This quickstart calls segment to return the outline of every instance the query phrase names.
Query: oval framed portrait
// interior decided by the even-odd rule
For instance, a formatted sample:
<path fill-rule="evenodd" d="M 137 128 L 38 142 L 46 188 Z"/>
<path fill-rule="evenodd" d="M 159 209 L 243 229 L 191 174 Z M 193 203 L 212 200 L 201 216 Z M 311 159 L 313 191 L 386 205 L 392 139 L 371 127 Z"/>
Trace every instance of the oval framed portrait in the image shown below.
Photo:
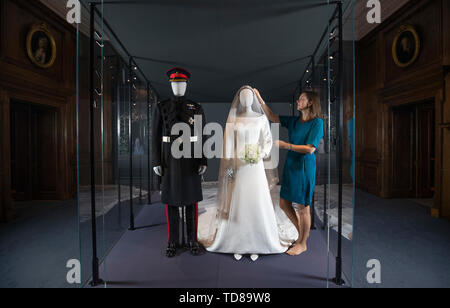
<path fill-rule="evenodd" d="M 399 30 L 394 40 L 392 48 L 392 52 L 394 61 L 397 66 L 404 68 L 409 66 L 414 63 L 417 59 L 421 48 L 421 44 L 419 36 L 416 30 L 413 26 L 407 25 L 403 25 Z"/>
<path fill-rule="evenodd" d="M 37 66 L 44 68 L 48 68 L 52 66 L 55 62 L 57 53 L 55 40 L 53 36 L 44 23 L 40 25 L 33 25 L 28 33 L 26 43 L 27 52 L 28 56 L 33 63 Z"/>

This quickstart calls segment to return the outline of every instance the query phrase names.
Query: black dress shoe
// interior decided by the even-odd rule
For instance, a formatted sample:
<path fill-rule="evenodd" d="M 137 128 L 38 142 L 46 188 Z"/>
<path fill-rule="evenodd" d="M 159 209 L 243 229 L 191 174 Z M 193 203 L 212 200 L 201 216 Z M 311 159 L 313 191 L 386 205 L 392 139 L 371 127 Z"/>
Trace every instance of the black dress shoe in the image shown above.
<path fill-rule="evenodd" d="M 191 255 L 196 256 L 198 256 L 200 254 L 201 250 L 200 246 L 198 242 L 194 241 L 195 242 L 189 242 L 189 248 Z"/>
<path fill-rule="evenodd" d="M 176 244 L 174 243 L 169 243 L 167 248 L 166 251 L 166 255 L 168 258 L 172 258 L 176 256 Z"/>

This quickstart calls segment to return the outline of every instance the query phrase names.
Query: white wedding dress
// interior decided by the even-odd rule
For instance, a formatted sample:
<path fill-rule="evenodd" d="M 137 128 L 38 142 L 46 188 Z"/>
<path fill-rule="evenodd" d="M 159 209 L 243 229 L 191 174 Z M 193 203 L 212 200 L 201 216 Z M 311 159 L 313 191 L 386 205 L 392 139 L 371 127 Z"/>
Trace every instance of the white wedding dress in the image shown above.
<path fill-rule="evenodd" d="M 268 120 L 264 113 L 256 117 L 242 117 L 236 116 L 232 121 L 228 120 L 224 142 L 224 157 L 221 163 L 221 172 L 223 179 L 219 183 L 219 189 L 217 201 L 217 207 L 209 208 L 199 219 L 199 241 L 211 252 L 238 254 L 276 254 L 285 252 L 298 235 L 294 226 L 282 212 L 277 203 L 275 208 L 273 199 L 278 200 L 276 190 L 271 192 L 270 188 L 276 188 L 271 177 L 267 175 L 262 158 L 269 156 L 273 145 L 272 137 Z M 260 148 L 260 160 L 253 164 L 246 162 L 243 158 L 247 146 Z M 230 168 L 234 171 L 229 177 Z"/>

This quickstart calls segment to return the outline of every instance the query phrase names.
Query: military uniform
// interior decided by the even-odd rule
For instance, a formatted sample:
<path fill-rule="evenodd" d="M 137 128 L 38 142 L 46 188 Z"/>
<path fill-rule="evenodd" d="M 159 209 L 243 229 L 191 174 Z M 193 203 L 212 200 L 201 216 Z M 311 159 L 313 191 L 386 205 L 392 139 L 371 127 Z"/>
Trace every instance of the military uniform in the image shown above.
<path fill-rule="evenodd" d="M 199 167 L 207 165 L 207 160 L 203 154 L 203 147 L 204 139 L 202 135 L 205 119 L 202 105 L 182 97 L 174 97 L 157 104 L 153 114 L 152 167 L 162 166 L 161 197 L 162 203 L 166 205 L 169 240 L 169 248 L 179 244 L 180 222 L 184 232 L 184 219 L 180 221 L 179 209 L 181 208 L 186 220 L 187 239 L 189 244 L 193 243 L 197 244 L 198 202 L 203 200 L 201 182 L 201 175 L 199 175 Z M 191 134 L 187 143 L 181 145 L 181 135 L 171 135 L 172 127 L 178 123 L 186 123 L 190 128 Z M 174 158 L 171 152 L 173 143 L 181 150 L 188 144 L 191 148 L 190 158 Z M 201 149 L 201 157 L 194 157 L 196 147 Z M 203 124 L 196 123 L 200 118 Z"/>

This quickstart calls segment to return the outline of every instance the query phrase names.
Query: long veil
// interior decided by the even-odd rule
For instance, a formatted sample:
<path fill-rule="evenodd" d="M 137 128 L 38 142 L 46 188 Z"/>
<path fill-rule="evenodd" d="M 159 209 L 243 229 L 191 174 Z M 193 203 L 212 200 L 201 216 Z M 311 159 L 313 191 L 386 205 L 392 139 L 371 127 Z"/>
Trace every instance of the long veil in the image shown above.
<path fill-rule="evenodd" d="M 215 207 L 208 209 L 209 214 L 206 218 L 210 222 L 202 222 L 205 228 L 199 231 L 199 241 L 206 247 L 211 246 L 214 242 L 221 221 L 229 219 L 231 200 L 234 188 L 234 173 L 237 169 L 239 159 L 236 150 L 235 142 L 230 140 L 235 140 L 235 132 L 234 128 L 236 124 L 237 119 L 245 110 L 240 101 L 240 93 L 245 89 L 254 90 L 249 86 L 242 86 L 234 97 L 228 117 L 224 134 L 222 152 L 223 153 L 220 164 L 218 183 L 218 192 Z M 279 181 L 277 168 L 268 163 L 271 153 L 265 153 L 264 163 L 267 182 L 271 191 L 272 200 L 274 205 L 277 204 L 277 194 L 274 190 Z M 269 121 L 255 94 L 253 94 L 253 102 L 251 106 L 252 111 L 261 115 L 267 123 L 268 128 L 268 133 L 271 134 Z M 271 147 L 271 152 L 278 150 Z M 264 142 L 262 137 L 260 143 Z M 272 134 L 269 139 L 272 140 Z"/>

